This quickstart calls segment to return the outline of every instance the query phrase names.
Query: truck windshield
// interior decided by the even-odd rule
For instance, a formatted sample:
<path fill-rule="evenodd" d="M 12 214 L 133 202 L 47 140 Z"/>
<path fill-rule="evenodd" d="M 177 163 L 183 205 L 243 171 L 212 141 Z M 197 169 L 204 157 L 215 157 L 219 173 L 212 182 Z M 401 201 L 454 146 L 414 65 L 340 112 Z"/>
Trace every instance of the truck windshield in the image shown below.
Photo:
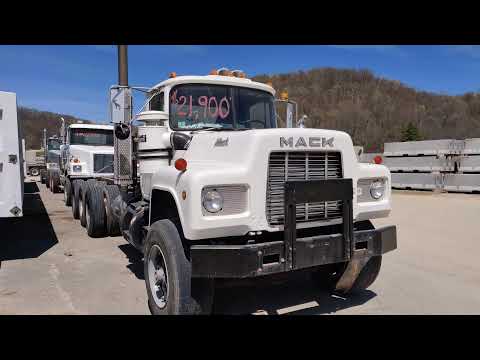
<path fill-rule="evenodd" d="M 113 130 L 95 129 L 85 129 L 75 128 L 70 130 L 70 145 L 79 145 L 102 146 L 113 146 Z"/>
<path fill-rule="evenodd" d="M 59 150 L 60 148 L 61 143 L 59 139 L 51 139 L 49 140 L 48 141 L 48 150 Z"/>
<path fill-rule="evenodd" d="M 264 91 L 248 88 L 220 85 L 194 84 L 176 85 L 170 92 L 169 101 L 170 127 L 176 130 L 185 130 L 206 128 L 234 130 L 243 129 L 259 129 L 275 127 L 274 102 L 273 96 L 269 93 Z"/>

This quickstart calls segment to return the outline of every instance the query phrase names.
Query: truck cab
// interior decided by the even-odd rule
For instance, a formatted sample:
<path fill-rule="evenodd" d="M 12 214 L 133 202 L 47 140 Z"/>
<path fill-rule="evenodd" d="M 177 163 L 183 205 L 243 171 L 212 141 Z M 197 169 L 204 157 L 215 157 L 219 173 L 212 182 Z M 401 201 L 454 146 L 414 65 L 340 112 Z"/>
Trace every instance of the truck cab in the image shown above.
<path fill-rule="evenodd" d="M 62 175 L 69 178 L 70 180 L 80 178 L 84 179 L 93 178 L 104 176 L 113 176 L 113 127 L 109 125 L 83 124 L 73 124 L 67 127 L 65 144 L 61 146 L 61 160 Z"/>

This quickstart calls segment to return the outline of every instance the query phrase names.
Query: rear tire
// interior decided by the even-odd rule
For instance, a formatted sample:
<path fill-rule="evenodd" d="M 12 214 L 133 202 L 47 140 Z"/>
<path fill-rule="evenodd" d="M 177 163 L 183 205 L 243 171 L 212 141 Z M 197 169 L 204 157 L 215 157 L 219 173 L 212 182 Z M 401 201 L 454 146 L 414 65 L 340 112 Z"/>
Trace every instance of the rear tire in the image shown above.
<path fill-rule="evenodd" d="M 64 192 L 64 197 L 65 205 L 68 206 L 72 206 L 72 185 L 70 179 L 67 177 L 65 177 Z"/>
<path fill-rule="evenodd" d="M 105 207 L 103 193 L 103 186 L 100 184 L 96 184 L 87 189 L 86 196 L 85 206 L 86 218 L 86 227 L 88 235 L 95 238 L 105 236 L 106 231 L 105 220 Z"/>
<path fill-rule="evenodd" d="M 113 236 L 117 236 L 121 235 L 120 228 L 117 217 L 114 215 L 112 207 L 113 201 L 120 195 L 120 191 L 117 185 L 106 185 L 103 190 L 104 200 L 105 204 L 106 218 L 106 230 L 108 235 Z"/>
<path fill-rule="evenodd" d="M 78 220 L 80 217 L 80 203 L 79 205 L 80 199 L 81 189 L 83 181 L 84 180 L 75 180 L 72 182 L 73 186 L 73 191 L 72 208 L 72 212 L 73 218 Z"/>
<path fill-rule="evenodd" d="M 46 187 L 48 190 L 50 187 L 50 171 L 47 170 L 46 173 L 45 181 Z"/>
<path fill-rule="evenodd" d="M 202 279 L 198 282 L 191 278 L 191 265 L 185 255 L 179 233 L 175 225 L 169 220 L 159 220 L 152 225 L 146 237 L 144 251 L 144 269 L 149 309 L 153 315 L 165 315 L 210 313 L 212 309 L 214 291 L 213 281 L 208 279 Z M 192 279 L 195 284 L 201 286 L 192 286 Z M 192 289 L 197 293 L 192 296 Z"/>

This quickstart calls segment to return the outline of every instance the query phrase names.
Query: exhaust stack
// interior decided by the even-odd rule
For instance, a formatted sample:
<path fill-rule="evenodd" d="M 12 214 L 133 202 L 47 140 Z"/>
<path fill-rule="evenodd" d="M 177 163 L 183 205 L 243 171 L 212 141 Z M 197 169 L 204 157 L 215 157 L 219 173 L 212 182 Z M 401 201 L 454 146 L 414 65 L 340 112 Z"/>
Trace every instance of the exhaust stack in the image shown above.
<path fill-rule="evenodd" d="M 128 60 L 127 45 L 118 45 L 118 84 L 121 86 L 128 86 Z"/>
<path fill-rule="evenodd" d="M 132 116 L 132 102 L 131 89 L 128 84 L 128 64 L 127 45 L 118 45 L 117 49 L 118 59 L 118 85 L 111 87 L 110 94 L 110 108 L 111 120 L 114 125 L 114 183 L 120 186 L 123 190 L 127 189 L 129 185 L 133 185 L 135 176 L 135 168 L 132 157 L 133 148 L 131 132 L 132 128 L 130 123 Z"/>

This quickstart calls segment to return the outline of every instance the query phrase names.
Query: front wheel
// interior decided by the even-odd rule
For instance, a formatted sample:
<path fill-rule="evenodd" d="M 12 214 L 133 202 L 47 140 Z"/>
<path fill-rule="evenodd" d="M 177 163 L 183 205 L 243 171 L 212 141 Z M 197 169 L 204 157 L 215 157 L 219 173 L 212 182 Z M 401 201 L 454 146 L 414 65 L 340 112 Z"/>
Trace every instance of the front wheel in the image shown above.
<path fill-rule="evenodd" d="M 145 240 L 144 257 L 144 269 L 149 309 L 153 315 L 198 314 L 211 312 L 213 301 L 213 281 L 207 280 L 209 286 L 201 286 L 201 290 L 192 285 L 191 270 L 191 265 L 185 254 L 178 230 L 170 220 L 159 220 L 152 225 Z M 194 279 L 193 284 L 201 284 Z"/>

